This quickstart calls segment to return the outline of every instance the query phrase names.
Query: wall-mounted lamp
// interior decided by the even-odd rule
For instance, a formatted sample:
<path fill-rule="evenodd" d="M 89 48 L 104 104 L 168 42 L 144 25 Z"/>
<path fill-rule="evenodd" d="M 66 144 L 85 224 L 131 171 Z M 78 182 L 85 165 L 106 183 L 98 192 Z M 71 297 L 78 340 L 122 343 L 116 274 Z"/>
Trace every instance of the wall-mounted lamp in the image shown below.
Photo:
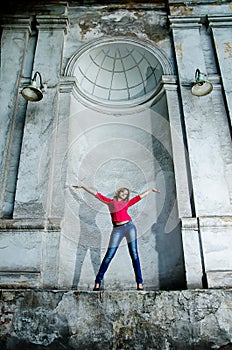
<path fill-rule="evenodd" d="M 42 78 L 40 73 L 37 70 L 34 75 L 31 81 L 30 85 L 24 87 L 21 93 L 22 93 L 22 95 L 26 100 L 34 102 L 40 101 L 43 97 L 44 86 L 42 82 Z M 36 82 L 36 81 L 37 75 L 38 75 L 40 79 L 40 84 L 38 88 Z"/>
<path fill-rule="evenodd" d="M 198 96 L 204 96 L 208 94 L 213 90 L 213 86 L 210 82 L 205 79 L 206 75 L 207 74 L 201 73 L 199 69 L 197 69 L 195 73 L 195 82 L 192 87 L 191 91 L 193 95 Z"/>

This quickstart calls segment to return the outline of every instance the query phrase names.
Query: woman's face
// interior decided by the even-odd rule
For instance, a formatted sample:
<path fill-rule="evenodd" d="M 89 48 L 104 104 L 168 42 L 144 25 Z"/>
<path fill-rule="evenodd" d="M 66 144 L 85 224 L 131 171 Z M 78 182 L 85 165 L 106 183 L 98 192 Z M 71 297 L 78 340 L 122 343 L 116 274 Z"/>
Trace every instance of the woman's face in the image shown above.
<path fill-rule="evenodd" d="M 121 189 L 123 190 L 119 191 L 118 196 L 118 200 L 126 200 L 126 198 L 127 198 L 129 193 L 127 189 Z"/>

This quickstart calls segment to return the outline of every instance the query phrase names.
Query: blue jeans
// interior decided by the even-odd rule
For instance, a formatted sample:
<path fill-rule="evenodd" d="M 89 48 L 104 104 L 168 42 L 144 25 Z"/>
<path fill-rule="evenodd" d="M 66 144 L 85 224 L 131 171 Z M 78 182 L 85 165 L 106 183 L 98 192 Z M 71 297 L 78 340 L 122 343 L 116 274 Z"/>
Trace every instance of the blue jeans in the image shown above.
<path fill-rule="evenodd" d="M 130 222 L 118 226 L 114 226 L 113 231 L 112 231 L 108 248 L 104 258 L 102 262 L 98 273 L 96 277 L 95 282 L 100 284 L 107 269 L 108 269 L 109 265 L 117 250 L 123 238 L 126 237 L 127 243 L 135 274 L 137 285 L 143 282 L 141 270 L 139 257 L 137 247 L 137 231 L 135 226 L 132 221 L 128 221 Z"/>

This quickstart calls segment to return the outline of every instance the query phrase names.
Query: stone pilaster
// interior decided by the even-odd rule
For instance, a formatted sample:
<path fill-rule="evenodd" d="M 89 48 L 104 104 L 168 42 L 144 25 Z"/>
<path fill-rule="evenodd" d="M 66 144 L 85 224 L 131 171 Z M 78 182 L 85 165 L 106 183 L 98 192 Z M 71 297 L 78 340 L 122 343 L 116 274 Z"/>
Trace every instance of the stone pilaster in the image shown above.
<path fill-rule="evenodd" d="M 193 82 L 196 69 L 199 68 L 202 72 L 206 73 L 206 68 L 203 51 L 201 43 L 200 30 L 201 27 L 200 18 L 194 17 L 172 17 L 171 15 L 170 19 L 173 36 L 180 87 L 187 141 L 190 163 L 190 170 L 192 178 L 193 192 L 196 216 L 211 215 L 225 215 L 231 213 L 231 208 L 229 194 L 221 154 L 220 143 L 217 128 L 217 122 L 211 123 L 216 120 L 213 105 L 213 94 L 202 97 L 196 97 L 191 94 L 191 85 Z"/>
<path fill-rule="evenodd" d="M 182 238 L 184 254 L 184 258 L 186 274 L 186 280 L 188 289 L 198 288 L 202 288 L 203 277 L 204 271 L 204 267 L 203 258 L 201 254 L 201 242 L 199 234 L 198 226 L 198 222 L 196 218 L 182 218 L 181 223 L 182 221 Z"/>
<path fill-rule="evenodd" d="M 54 150 L 53 155 L 54 159 L 53 164 L 53 171 L 51 189 L 51 199 L 49 211 L 51 217 L 64 217 L 65 201 L 65 192 L 70 184 L 67 184 L 68 155 L 69 139 L 69 129 L 71 114 L 70 107 L 71 109 L 71 98 L 74 90 L 75 84 L 76 79 L 71 77 L 63 77 L 60 79 L 59 90 L 60 93 L 59 98 L 59 119 L 54 136 L 54 141 L 53 148 Z"/>
<path fill-rule="evenodd" d="M 28 104 L 22 149 L 19 170 L 15 204 L 14 217 L 37 217 L 50 216 L 52 187 L 54 171 L 54 144 L 56 137 L 57 128 L 59 123 L 58 109 L 59 101 L 59 80 L 62 62 L 63 51 L 64 35 L 67 24 L 67 18 L 44 16 L 37 16 L 38 38 L 34 61 L 34 72 L 39 70 L 47 87 L 43 100 L 36 103 L 29 102 Z"/>
<path fill-rule="evenodd" d="M 26 102 L 23 103 L 21 115 L 17 115 L 17 106 L 19 98 L 18 94 L 21 76 L 31 28 L 31 17 L 24 18 L 15 16 L 10 17 L 5 17 L 1 19 L 2 34 L 1 39 L 1 60 L 0 64 L 1 68 L 0 81 L 1 86 L 0 95 L 1 112 L 0 141 L 0 191 L 1 195 L 0 200 L 0 217 L 11 217 L 13 210 L 13 200 L 15 184 L 17 176 L 14 174 L 17 172 L 18 156 L 22 135 L 21 130 L 23 126 L 25 113 L 24 113 Z M 11 159 L 12 151 L 15 161 L 12 165 Z M 14 133 L 15 128 L 17 128 L 16 136 Z M 15 141 L 17 137 L 18 142 Z M 11 162 L 11 166 L 8 165 Z"/>
<path fill-rule="evenodd" d="M 166 94 L 169 117 L 171 136 L 173 159 L 175 175 L 177 196 L 178 210 L 179 217 L 191 217 L 192 213 L 191 211 L 190 198 L 192 189 L 189 181 L 188 177 L 187 150 L 184 141 L 183 129 L 181 123 L 181 113 L 179 104 L 179 100 L 177 90 L 176 77 L 163 76 L 163 86 Z"/>
<path fill-rule="evenodd" d="M 183 247 L 184 258 L 187 288 L 202 288 L 202 265 L 200 243 L 198 233 L 198 229 L 197 218 L 190 218 L 193 215 L 191 205 L 192 186 L 188 166 L 189 168 L 188 159 L 188 154 L 184 140 L 184 133 L 183 126 L 181 122 L 181 114 L 178 94 L 177 89 L 176 79 L 171 80 L 164 77 L 164 88 L 166 93 L 169 116 L 171 140 L 172 140 L 172 148 L 176 185 L 178 212 L 181 222 L 181 231 Z"/>
<path fill-rule="evenodd" d="M 224 91 L 228 109 L 230 124 L 231 126 L 232 120 L 232 76 L 231 72 L 232 60 L 232 16 L 220 16 L 208 16 L 209 28 L 211 29 L 216 51 L 217 59 L 219 63 L 219 67 L 222 80 L 222 83 Z"/>

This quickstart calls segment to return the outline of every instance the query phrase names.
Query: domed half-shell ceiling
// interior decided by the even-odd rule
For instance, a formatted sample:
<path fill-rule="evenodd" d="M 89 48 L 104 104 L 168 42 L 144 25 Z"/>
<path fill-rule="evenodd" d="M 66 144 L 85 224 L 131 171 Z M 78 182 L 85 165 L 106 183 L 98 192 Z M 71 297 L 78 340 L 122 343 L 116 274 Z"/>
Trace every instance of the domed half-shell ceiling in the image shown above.
<path fill-rule="evenodd" d="M 75 63 L 74 67 L 73 74 L 77 79 L 78 88 L 83 95 L 93 100 L 109 104 L 135 102 L 140 103 L 150 97 L 154 92 L 161 78 L 163 71 L 160 63 L 153 53 L 141 45 L 122 41 L 120 42 L 106 42 L 99 45 L 93 46 L 82 51 Z"/>

